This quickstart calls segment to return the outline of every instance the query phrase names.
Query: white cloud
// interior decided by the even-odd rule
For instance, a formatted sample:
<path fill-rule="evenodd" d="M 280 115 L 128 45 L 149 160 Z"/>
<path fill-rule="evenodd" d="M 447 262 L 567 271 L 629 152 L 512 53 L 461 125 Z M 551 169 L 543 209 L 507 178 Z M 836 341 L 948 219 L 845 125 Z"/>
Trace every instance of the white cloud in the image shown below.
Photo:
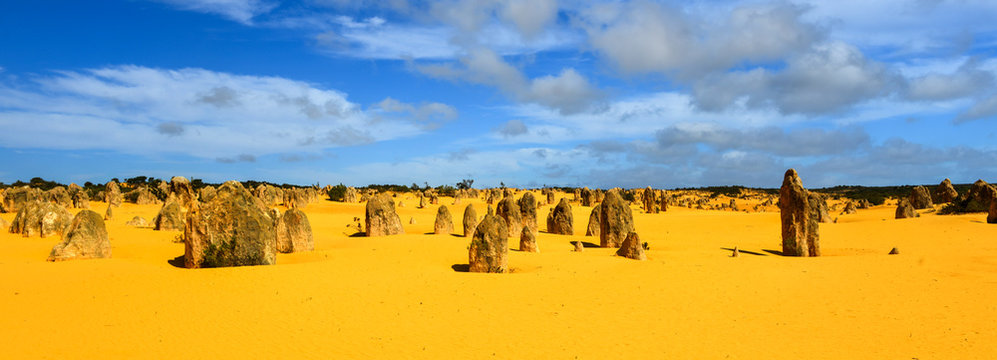
<path fill-rule="evenodd" d="M 603 4 L 584 12 L 583 16 L 592 46 L 626 73 L 639 73 L 656 72 L 688 78 L 710 72 L 724 70 L 745 62 L 754 63 L 780 60 L 786 56 L 804 51 L 823 35 L 815 26 L 803 23 L 800 18 L 805 8 L 788 4 L 769 6 L 749 5 L 739 6 L 729 11 L 727 18 L 712 22 L 708 14 L 698 15 L 652 2 L 632 2 L 634 3 Z M 728 11 L 715 8 L 714 11 Z"/>
<path fill-rule="evenodd" d="M 326 148 L 355 145 L 415 135 L 423 132 L 434 122 L 454 118 L 457 110 L 445 104 L 429 103 L 416 106 L 395 102 L 392 116 L 374 114 L 347 100 L 345 94 L 298 81 L 283 78 L 237 75 L 200 69 L 167 70 L 132 66 L 120 66 L 77 72 L 63 72 L 53 76 L 36 78 L 36 83 L 0 87 L 0 124 L 5 130 L 0 137 L 5 146 L 18 148 L 107 149 L 136 154 L 174 153 L 213 159 L 248 159 L 244 155 L 255 156 L 293 152 L 318 152 Z"/>
<path fill-rule="evenodd" d="M 838 111 L 859 103 L 892 94 L 904 83 L 902 78 L 883 64 L 869 60 L 857 48 L 838 42 L 816 46 L 812 52 L 788 59 L 785 69 L 776 71 L 758 68 L 746 71 L 737 71 L 707 76 L 694 83 L 693 92 L 698 106 L 707 110 L 723 109 L 742 103 L 750 108 L 774 108 L 783 113 L 820 114 Z"/>
<path fill-rule="evenodd" d="M 975 96 L 989 92 L 993 89 L 995 82 L 994 74 L 988 71 L 982 70 L 978 67 L 978 63 L 973 59 L 969 59 L 957 69 L 950 73 L 939 73 L 935 72 L 911 79 L 907 96 L 913 100 L 946 100 L 958 98 Z"/>
<path fill-rule="evenodd" d="M 460 80 L 495 87 L 508 96 L 520 102 L 534 103 L 555 109 L 564 114 L 578 113 L 589 109 L 601 100 L 602 94 L 585 78 L 572 69 L 564 69 L 557 76 L 549 75 L 529 80 L 515 67 L 506 62 L 501 56 L 486 48 L 478 48 L 462 59 L 460 66 L 449 63 L 425 65 L 415 65 L 416 70 L 426 75 L 449 80 Z"/>
<path fill-rule="evenodd" d="M 153 0 L 176 6 L 184 10 L 220 15 L 234 21 L 249 25 L 253 23 L 253 18 L 257 16 L 268 12 L 274 9 L 278 5 L 266 0 Z"/>
<path fill-rule="evenodd" d="M 995 95 L 982 99 L 956 118 L 955 123 L 961 123 L 974 120 L 987 119 L 991 119 L 997 117 L 997 95 Z"/>
<path fill-rule="evenodd" d="M 496 129 L 495 130 L 496 132 L 504 137 L 513 137 L 523 135 L 527 133 L 528 129 L 524 123 L 520 120 L 514 120 L 516 119 L 508 121 Z"/>

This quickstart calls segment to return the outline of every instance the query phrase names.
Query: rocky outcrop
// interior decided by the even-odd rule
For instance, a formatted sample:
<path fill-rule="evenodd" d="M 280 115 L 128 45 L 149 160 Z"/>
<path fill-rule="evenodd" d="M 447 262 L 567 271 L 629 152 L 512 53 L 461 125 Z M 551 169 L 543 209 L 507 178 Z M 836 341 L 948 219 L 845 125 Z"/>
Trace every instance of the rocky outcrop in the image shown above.
<path fill-rule="evenodd" d="M 208 202 L 212 200 L 215 196 L 216 190 L 213 186 L 204 186 L 198 190 L 198 195 L 199 201 L 204 202 Z"/>
<path fill-rule="evenodd" d="M 124 199 L 129 202 L 134 203 L 140 205 L 144 205 L 157 204 L 160 200 L 146 187 L 141 187 L 137 189 L 127 193 L 124 195 Z"/>
<path fill-rule="evenodd" d="M 642 203 L 645 213 L 657 213 L 660 211 L 659 204 L 659 200 L 657 192 L 649 186 L 643 191 L 641 197 Z"/>
<path fill-rule="evenodd" d="M 505 197 L 496 205 L 496 215 L 503 219 L 507 225 L 506 230 L 508 231 L 507 236 L 510 237 L 515 237 L 519 236 L 519 225 L 523 224 L 519 207 L 516 201 L 514 201 L 512 197 Z"/>
<path fill-rule="evenodd" d="M 895 219 L 915 218 L 920 216 L 916 211 L 913 205 L 905 198 L 901 198 L 898 202 L 897 208 L 895 212 Z"/>
<path fill-rule="evenodd" d="M 137 227 L 149 227 L 150 223 L 144 218 L 140 216 L 136 216 L 132 218 L 132 219 L 125 223 L 125 225 Z"/>
<path fill-rule="evenodd" d="M 910 204 L 916 209 L 927 209 L 933 207 L 932 199 L 927 189 L 923 186 L 917 186 L 912 189 L 909 199 Z"/>
<path fill-rule="evenodd" d="M 594 194 L 589 188 L 585 187 L 580 190 L 580 202 L 582 206 L 591 206 L 595 203 L 594 198 Z"/>
<path fill-rule="evenodd" d="M 993 224 L 997 224 L 997 199 L 990 201 L 990 207 L 988 212 L 987 223 Z"/>
<path fill-rule="evenodd" d="M 366 208 L 365 222 L 366 236 L 379 236 L 403 234 L 404 230 L 399 215 L 396 213 L 394 203 L 391 197 L 385 194 L 379 194 L 373 196 L 367 201 Z"/>
<path fill-rule="evenodd" d="M 44 192 L 43 196 L 45 200 L 67 208 L 72 208 L 73 203 L 70 195 L 66 188 L 58 186 Z"/>
<path fill-rule="evenodd" d="M 120 206 L 122 202 L 123 198 L 120 188 L 117 182 L 113 181 L 106 183 L 104 192 L 103 201 L 113 206 Z"/>
<path fill-rule="evenodd" d="M 451 214 L 446 206 L 440 205 L 438 209 L 434 224 L 434 234 L 449 234 L 453 232 L 453 222 Z"/>
<path fill-rule="evenodd" d="M 608 191 L 601 205 L 599 226 L 600 240 L 600 247 L 619 247 L 630 233 L 634 230 L 633 223 L 632 212 L 626 201 L 624 201 L 616 189 Z"/>
<path fill-rule="evenodd" d="M 520 236 L 520 243 L 519 247 L 520 251 L 525 252 L 539 252 L 536 238 L 536 234 L 528 226 L 524 225 L 522 228 Z"/>
<path fill-rule="evenodd" d="M 25 186 L 7 189 L 4 193 L 0 205 L 4 213 L 15 213 L 24 207 L 34 202 L 43 200 L 43 193 L 38 189 L 31 188 L 27 186 Z"/>
<path fill-rule="evenodd" d="M 113 208 L 115 208 L 116 207 L 108 203 L 104 216 L 104 221 L 108 221 L 113 219 Z"/>
<path fill-rule="evenodd" d="M 532 192 L 528 191 L 523 194 L 523 196 L 518 200 L 518 205 L 521 217 L 522 225 L 529 227 L 531 232 L 535 234 L 538 232 L 537 205 L 537 202 Z"/>
<path fill-rule="evenodd" d="M 812 192 L 808 192 L 808 197 L 809 205 L 816 216 L 817 223 L 828 223 L 833 222 L 829 214 L 826 198 L 822 195 Z"/>
<path fill-rule="evenodd" d="M 591 212 L 587 226 L 585 236 L 592 236 L 596 237 L 600 236 L 600 228 L 601 208 L 601 204 L 594 207 Z"/>
<path fill-rule="evenodd" d="M 815 200 L 803 186 L 800 178 L 794 169 L 789 169 L 785 174 L 780 193 L 779 205 L 781 214 L 782 236 L 782 253 L 786 256 L 820 256 L 818 219 L 819 213 L 819 201 Z"/>
<path fill-rule="evenodd" d="M 954 201 L 958 198 L 958 193 L 953 186 L 950 179 L 946 178 L 935 188 L 932 194 L 932 198 L 934 203 L 948 203 Z"/>
<path fill-rule="evenodd" d="M 268 214 L 264 205 L 238 182 L 228 181 L 218 188 L 214 199 L 209 202 L 194 205 L 186 215 L 186 226 L 184 232 L 185 254 L 185 267 L 190 268 L 259 265 L 268 265 L 276 263 L 276 234 L 274 221 Z"/>
<path fill-rule="evenodd" d="M 306 189 L 293 188 L 283 189 L 283 203 L 286 207 L 290 208 L 303 209 L 308 205 L 309 201 L 309 196 Z"/>
<path fill-rule="evenodd" d="M 842 214 L 855 214 L 857 211 L 856 207 L 854 202 L 849 201 L 845 206 L 842 212 Z"/>
<path fill-rule="evenodd" d="M 312 230 L 308 219 L 305 213 L 297 209 L 289 209 L 276 219 L 276 247 L 278 252 L 285 253 L 301 252 L 314 250 L 314 243 Z"/>
<path fill-rule="evenodd" d="M 469 249 L 469 272 L 497 273 L 504 273 L 508 271 L 507 254 L 508 256 L 508 238 L 509 231 L 507 226 L 505 220 L 495 215 L 489 214 L 479 223 L 472 237 Z"/>
<path fill-rule="evenodd" d="M 161 231 L 183 231 L 185 228 L 185 215 L 182 210 L 179 201 L 171 194 L 161 208 L 159 212 L 154 219 L 154 229 Z"/>
<path fill-rule="evenodd" d="M 617 249 L 616 255 L 635 260 L 646 260 L 647 258 L 642 244 L 636 232 L 631 231 L 628 234 L 618 250 Z"/>
<path fill-rule="evenodd" d="M 566 198 L 561 198 L 558 204 L 552 209 L 547 218 L 547 232 L 552 234 L 569 235 L 573 235 L 573 216 L 571 211 L 571 207 Z"/>
<path fill-rule="evenodd" d="M 58 234 L 63 234 L 73 218 L 66 208 L 50 202 L 33 201 L 21 207 L 17 214 L 13 220 L 9 229 L 10 233 L 20 234 L 25 237 L 36 236 L 46 237 Z"/>
<path fill-rule="evenodd" d="M 348 203 L 358 203 L 360 200 L 360 195 L 356 188 L 352 187 L 347 187 L 344 193 L 343 198 L 343 202 Z"/>
<path fill-rule="evenodd" d="M 53 247 L 47 261 L 60 261 L 78 259 L 105 258 L 111 257 L 111 248 L 107 231 L 103 220 L 99 214 L 90 210 L 81 210 L 73 219 L 63 237 L 63 241 Z"/>
<path fill-rule="evenodd" d="M 76 183 L 71 183 L 68 187 L 68 191 L 72 201 L 72 207 L 79 209 L 90 209 L 89 200 L 89 196 L 85 190 L 81 187 L 75 184 Z"/>
<path fill-rule="evenodd" d="M 259 184 L 253 191 L 253 195 L 259 199 L 268 208 L 280 204 L 283 200 L 283 193 L 280 189 L 268 184 Z"/>
<path fill-rule="evenodd" d="M 472 204 L 468 204 L 464 211 L 463 218 L 463 231 L 464 237 L 470 237 L 472 236 L 477 225 L 477 215 L 475 210 Z"/>

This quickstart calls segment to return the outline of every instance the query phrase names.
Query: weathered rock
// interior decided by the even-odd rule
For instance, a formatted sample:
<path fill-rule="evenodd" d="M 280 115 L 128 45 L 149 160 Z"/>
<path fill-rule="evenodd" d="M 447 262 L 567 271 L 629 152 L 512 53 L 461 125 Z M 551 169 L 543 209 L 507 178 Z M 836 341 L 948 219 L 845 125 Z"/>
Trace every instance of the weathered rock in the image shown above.
<path fill-rule="evenodd" d="M 668 210 L 669 200 L 667 194 L 664 190 L 662 190 L 659 203 L 659 209 L 661 212 L 665 212 Z"/>
<path fill-rule="evenodd" d="M 453 224 L 452 217 L 447 207 L 441 205 L 438 209 L 434 224 L 434 234 L 449 234 L 453 232 Z"/>
<path fill-rule="evenodd" d="M 845 206 L 842 212 L 842 214 L 855 214 L 857 211 L 856 207 L 854 203 L 854 202 L 849 201 Z"/>
<path fill-rule="evenodd" d="M 915 210 L 915 209 L 906 198 L 902 198 L 898 201 L 898 205 L 895 214 L 895 219 L 899 219 L 912 218 L 919 217 L 919 214 Z"/>
<path fill-rule="evenodd" d="M 15 213 L 24 207 L 34 202 L 43 200 L 43 193 L 39 189 L 31 188 L 27 186 L 7 189 L 3 197 L 2 210 L 6 213 Z"/>
<path fill-rule="evenodd" d="M 404 230 L 399 216 L 395 210 L 394 203 L 391 197 L 385 194 L 379 194 L 370 198 L 366 205 L 365 226 L 366 224 L 366 236 L 383 236 L 388 235 L 403 234 Z"/>
<path fill-rule="evenodd" d="M 63 234 L 72 220 L 73 216 L 64 207 L 49 202 L 33 201 L 21 207 L 11 224 L 9 230 L 10 233 L 21 234 L 25 237 L 36 236 L 46 237 L 58 234 Z"/>
<path fill-rule="evenodd" d="M 173 195 L 181 208 L 182 214 L 185 214 L 197 201 L 196 193 L 194 191 L 192 185 L 189 180 L 181 176 L 173 176 L 170 181 L 170 193 L 167 195 Z"/>
<path fill-rule="evenodd" d="M 273 219 L 266 214 L 266 207 L 237 181 L 228 181 L 218 188 L 214 199 L 209 202 L 199 204 L 195 202 L 186 215 L 186 225 L 184 231 L 185 255 L 185 267 L 190 268 L 235 266 L 256 265 L 270 265 L 276 263 L 276 233 Z"/>
<path fill-rule="evenodd" d="M 519 247 L 520 251 L 525 252 L 539 252 L 539 251 L 536 239 L 536 235 L 530 227 L 525 225 L 522 228 L 520 236 L 520 243 Z"/>
<path fill-rule="evenodd" d="M 953 186 L 950 179 L 946 178 L 935 188 L 932 194 L 933 202 L 941 204 L 944 203 L 948 203 L 954 201 L 958 198 L 958 193 Z"/>
<path fill-rule="evenodd" d="M 515 237 L 519 235 L 519 225 L 522 224 L 522 219 L 519 207 L 516 201 L 511 197 L 505 197 L 497 205 L 495 211 L 496 215 L 503 219 L 507 225 L 506 230 L 508 231 L 507 236 L 510 237 Z"/>
<path fill-rule="evenodd" d="M 997 198 L 997 190 L 982 180 L 977 180 L 964 195 L 960 197 L 957 206 L 959 212 L 967 213 L 972 212 L 988 212 L 993 199 Z"/>
<path fill-rule="evenodd" d="M 125 225 L 139 227 L 149 227 L 150 223 L 145 219 L 140 216 L 135 216 L 134 218 L 125 223 Z"/>
<path fill-rule="evenodd" d="M 276 243 L 277 251 L 283 253 L 288 253 L 308 251 L 314 250 L 314 244 L 313 235 L 308 218 L 305 213 L 298 209 L 289 209 L 278 217 L 276 223 Z"/>
<path fill-rule="evenodd" d="M 626 201 L 623 200 L 618 191 L 614 189 L 606 193 L 604 201 L 599 205 L 601 206 L 599 223 L 600 243 L 600 247 L 620 247 L 630 232 L 634 230 L 633 225 L 632 212 Z"/>
<path fill-rule="evenodd" d="M 891 249 L 891 251 L 887 254 L 892 255 L 896 255 L 900 254 L 900 253 L 897 247 L 895 247 Z"/>
<path fill-rule="evenodd" d="M 552 209 L 547 218 L 547 232 L 552 234 L 569 235 L 573 235 L 573 217 L 571 207 L 566 198 L 561 198 L 557 206 Z"/>
<path fill-rule="evenodd" d="M 816 216 L 817 223 L 828 223 L 833 222 L 829 214 L 826 198 L 822 195 L 812 192 L 808 192 L 808 197 L 809 205 Z"/>
<path fill-rule="evenodd" d="M 472 205 L 473 204 L 468 204 L 464 211 L 463 220 L 463 231 L 464 237 L 469 237 L 473 236 L 474 231 L 477 225 L 477 216 L 476 211 Z"/>
<path fill-rule="evenodd" d="M 172 194 L 167 199 L 154 219 L 154 229 L 161 231 L 184 231 L 185 227 L 185 215 L 182 211 L 179 201 Z"/>
<path fill-rule="evenodd" d="M 490 214 L 485 216 L 476 228 L 469 247 L 469 272 L 504 273 L 508 271 L 508 266 L 507 262 L 509 230 L 504 219 L 495 215 Z"/>
<path fill-rule="evenodd" d="M 584 245 L 582 241 L 575 241 L 574 244 L 574 250 L 572 251 L 578 252 L 582 252 L 584 249 Z"/>
<path fill-rule="evenodd" d="M 343 202 L 348 203 L 358 203 L 360 199 L 359 193 L 356 188 L 352 187 L 347 187 L 343 197 Z"/>
<path fill-rule="evenodd" d="M 104 258 L 111 258 L 111 248 L 107 231 L 104 222 L 99 214 L 90 210 L 82 210 L 74 217 L 65 234 L 62 242 L 53 247 L 47 261 L 59 261 L 79 259 Z"/>
<path fill-rule="evenodd" d="M 305 189 L 292 188 L 288 188 L 283 190 L 283 203 L 286 207 L 291 208 L 301 209 L 305 208 L 308 204 L 308 199 L 309 197 Z"/>
<path fill-rule="evenodd" d="M 636 260 L 647 260 L 646 255 L 642 244 L 636 232 L 632 231 L 628 233 L 628 234 L 618 250 L 617 249 L 616 255 Z"/>
<path fill-rule="evenodd" d="M 737 246 L 735 246 L 732 251 L 732 253 L 731 257 L 739 257 L 739 250 Z"/>
<path fill-rule="evenodd" d="M 106 209 L 104 216 L 104 220 L 112 220 L 113 218 L 113 210 L 114 206 L 110 204 L 109 204 Z"/>
<path fill-rule="evenodd" d="M 214 197 L 216 193 L 216 189 L 212 186 L 204 186 L 198 190 L 198 195 L 199 201 L 203 202 L 207 202 L 211 201 Z"/>
<path fill-rule="evenodd" d="M 535 235 L 538 231 L 537 202 L 532 192 L 528 191 L 523 194 L 523 196 L 518 200 L 518 205 L 521 217 L 522 225 L 529 227 L 531 232 Z"/>
<path fill-rule="evenodd" d="M 927 189 L 923 186 L 917 186 L 913 188 L 913 189 L 909 197 L 909 201 L 912 206 L 916 209 L 927 209 L 933 207 L 931 197 Z"/>
<path fill-rule="evenodd" d="M 585 187 L 580 190 L 580 201 L 582 206 L 591 206 L 594 202 L 594 194 L 589 188 Z"/>
<path fill-rule="evenodd" d="M 789 169 L 785 174 L 780 193 L 779 205 L 781 214 L 782 234 L 782 253 L 786 256 L 820 256 L 818 220 L 820 201 L 810 196 L 808 191 L 803 187 L 802 182 L 794 169 Z"/>
<path fill-rule="evenodd" d="M 594 207 L 591 212 L 587 226 L 585 236 L 592 236 L 596 237 L 600 236 L 600 229 L 601 209 L 602 207 L 601 204 Z"/>
<path fill-rule="evenodd" d="M 110 205 L 115 206 L 120 206 L 122 202 L 122 197 L 123 197 L 117 182 L 112 180 L 105 185 L 103 200 Z"/>
<path fill-rule="evenodd" d="M 7 229 L 9 230 L 11 224 L 6 220 L 2 218 L 0 218 L 0 229 Z"/>
<path fill-rule="evenodd" d="M 990 206 L 987 219 L 987 223 L 993 224 L 997 224 L 997 199 L 990 201 Z"/>
<path fill-rule="evenodd" d="M 553 204 L 554 204 L 555 198 L 555 193 L 553 190 L 549 189 L 544 189 L 544 194 L 546 198 L 547 202 L 548 205 Z"/>
<path fill-rule="evenodd" d="M 45 200 L 67 208 L 71 208 L 73 204 L 72 199 L 68 191 L 64 187 L 58 186 L 44 192 L 44 196 Z"/>
<path fill-rule="evenodd" d="M 659 208 L 659 201 L 657 192 L 649 186 L 643 191 L 641 197 L 642 203 L 645 213 L 658 213 L 660 209 Z"/>
<path fill-rule="evenodd" d="M 124 194 L 124 199 L 129 202 L 141 205 L 157 204 L 160 200 L 146 187 L 141 187 L 128 193 Z"/>
<path fill-rule="evenodd" d="M 259 199 L 268 208 L 280 204 L 283 200 L 283 193 L 276 187 L 266 184 L 259 184 L 253 190 L 253 195 Z"/>
<path fill-rule="evenodd" d="M 90 209 L 89 200 L 89 196 L 84 189 L 75 183 L 71 183 L 68 187 L 68 191 L 72 200 L 72 207 L 80 209 Z"/>

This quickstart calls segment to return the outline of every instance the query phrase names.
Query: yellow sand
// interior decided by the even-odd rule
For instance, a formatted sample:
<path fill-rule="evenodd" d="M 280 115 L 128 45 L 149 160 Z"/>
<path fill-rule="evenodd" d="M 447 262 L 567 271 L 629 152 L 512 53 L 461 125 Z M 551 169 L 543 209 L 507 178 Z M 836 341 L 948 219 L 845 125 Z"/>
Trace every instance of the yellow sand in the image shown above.
<path fill-rule="evenodd" d="M 945 216 L 926 214 L 917 219 L 894 220 L 892 205 L 839 216 L 839 223 L 821 224 L 822 258 L 786 258 L 767 252 L 780 249 L 779 212 L 704 211 L 673 207 L 663 214 L 644 214 L 634 206 L 635 222 L 642 240 L 650 243 L 649 261 L 641 262 L 615 257 L 612 249 L 587 248 L 583 253 L 571 252 L 573 240 L 598 243 L 598 238 L 582 237 L 591 208 L 573 205 L 577 237 L 539 233 L 539 253 L 509 252 L 512 274 L 473 274 L 453 271 L 452 265 L 467 263 L 467 238 L 431 234 L 436 206 L 416 210 L 417 199 L 400 195 L 406 206 L 398 208 L 407 234 L 380 238 L 349 237 L 353 217 L 363 217 L 363 205 L 320 201 L 305 208 L 315 234 L 315 252 L 279 255 L 275 266 L 187 270 L 169 263 L 184 252 L 182 244 L 171 241 L 179 234 L 123 225 L 136 214 L 151 220 L 159 206 L 123 205 L 108 224 L 114 258 L 49 263 L 44 260 L 59 237 L 26 238 L 2 232 L 0 245 L 0 359 L 44 359 L 141 358 L 165 359 L 236 358 L 461 358 L 846 359 L 992 359 L 997 345 L 997 225 L 985 224 L 985 215 Z M 464 204 L 452 206 L 446 197 L 459 234 Z M 542 231 L 549 205 L 538 210 Z M 742 250 L 740 258 L 728 257 L 735 245 Z M 474 200 L 478 213 L 484 215 L 486 205 Z M 92 207 L 102 214 L 106 205 L 95 201 Z M 896 245 L 902 255 L 886 255 Z M 0 214 L 8 222 L 15 214 Z"/>

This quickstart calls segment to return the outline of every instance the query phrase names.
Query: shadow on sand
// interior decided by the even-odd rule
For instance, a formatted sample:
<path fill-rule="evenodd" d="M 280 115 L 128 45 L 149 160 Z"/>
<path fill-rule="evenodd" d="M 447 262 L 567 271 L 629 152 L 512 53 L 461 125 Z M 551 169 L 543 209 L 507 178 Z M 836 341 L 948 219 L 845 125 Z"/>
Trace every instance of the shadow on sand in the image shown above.
<path fill-rule="evenodd" d="M 454 264 L 450 267 L 456 272 L 469 272 L 470 265 L 468 264 Z"/>
<path fill-rule="evenodd" d="M 739 253 L 743 254 L 747 254 L 759 256 L 768 256 L 767 254 L 739 249 Z M 723 248 L 723 247 L 720 249 L 732 252 L 734 248 Z M 770 252 L 773 250 L 765 250 Z M 778 254 L 781 255 L 781 254 L 782 253 Z"/>
<path fill-rule="evenodd" d="M 778 250 L 763 249 L 763 251 L 764 251 L 771 254 L 779 256 L 785 256 L 783 252 Z M 741 252 L 743 252 L 742 250 Z"/>
<path fill-rule="evenodd" d="M 597 244 L 589 242 L 582 242 L 583 247 L 586 248 L 599 248 L 601 247 Z M 575 246 L 574 245 L 576 241 L 569 241 L 569 245 Z"/>
<path fill-rule="evenodd" d="M 185 265 L 185 255 L 181 255 L 167 261 L 169 264 L 175 267 L 180 268 L 186 268 Z"/>

